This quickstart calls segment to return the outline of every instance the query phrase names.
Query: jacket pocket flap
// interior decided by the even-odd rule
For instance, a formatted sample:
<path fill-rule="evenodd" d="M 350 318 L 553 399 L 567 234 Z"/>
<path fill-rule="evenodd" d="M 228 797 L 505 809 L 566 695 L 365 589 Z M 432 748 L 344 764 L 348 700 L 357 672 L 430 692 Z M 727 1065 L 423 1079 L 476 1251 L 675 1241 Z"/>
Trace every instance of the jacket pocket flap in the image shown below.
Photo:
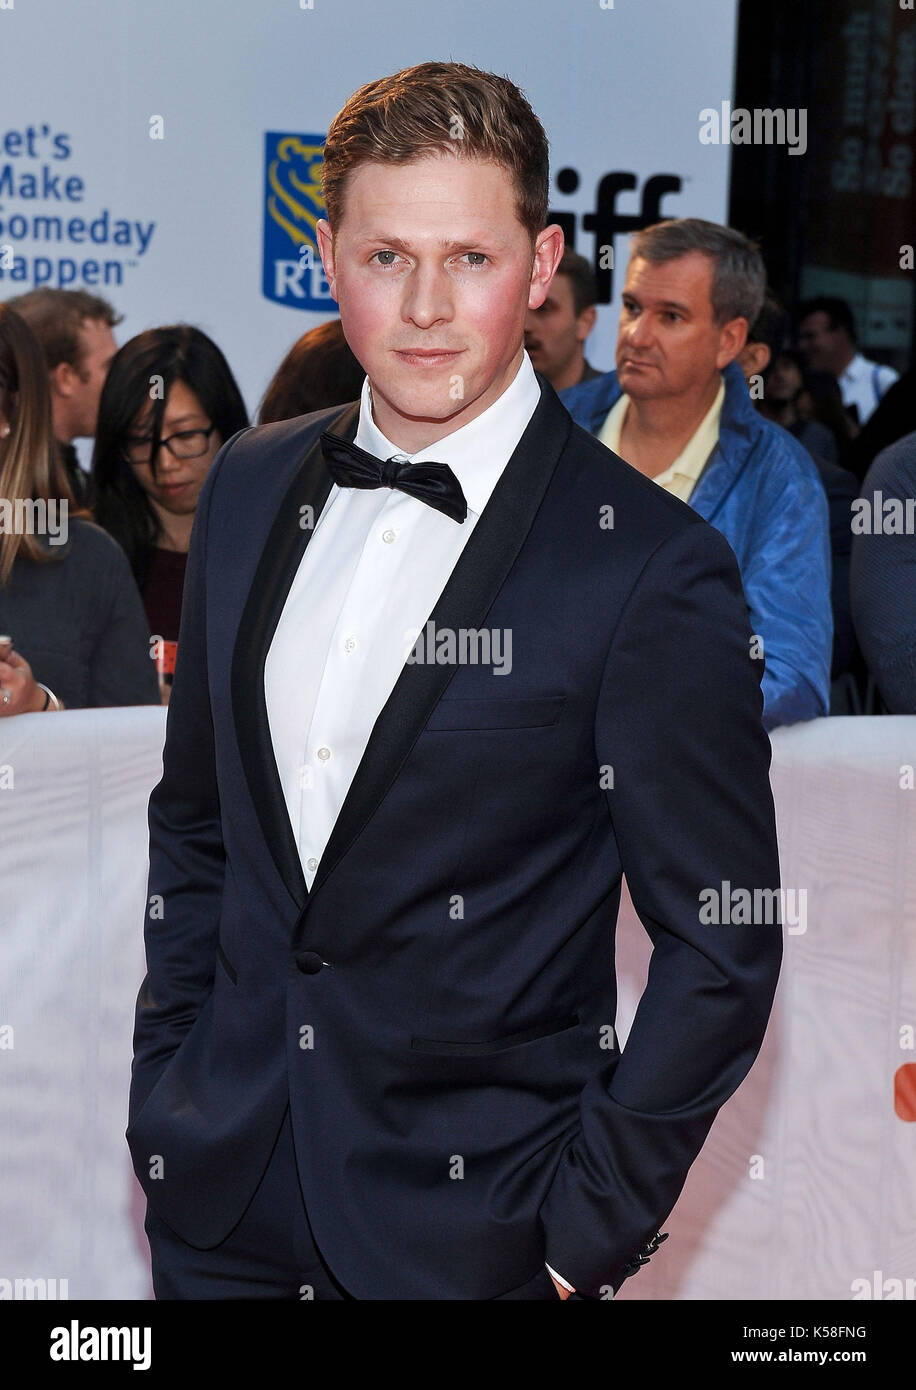
<path fill-rule="evenodd" d="M 528 698 L 443 698 L 432 712 L 426 727 L 430 730 L 462 730 L 547 727 L 557 722 L 566 699 L 565 694 Z"/>
<path fill-rule="evenodd" d="M 576 1013 L 561 1019 L 555 1019 L 503 1037 L 481 1042 L 438 1040 L 411 1036 L 410 1045 L 411 1050 L 445 1056 L 483 1056 L 564 1032 L 576 1026 L 580 1020 Z"/>

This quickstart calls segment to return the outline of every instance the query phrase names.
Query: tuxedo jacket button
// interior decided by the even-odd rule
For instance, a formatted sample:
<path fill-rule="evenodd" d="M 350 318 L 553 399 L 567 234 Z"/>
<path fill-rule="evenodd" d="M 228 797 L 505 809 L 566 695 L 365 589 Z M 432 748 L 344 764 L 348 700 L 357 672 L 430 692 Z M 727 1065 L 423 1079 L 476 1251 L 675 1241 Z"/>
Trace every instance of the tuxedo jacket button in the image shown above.
<path fill-rule="evenodd" d="M 313 951 L 305 950 L 297 953 L 295 958 L 298 969 L 303 973 L 310 975 L 317 974 L 323 967 L 324 962 L 319 954 Z"/>

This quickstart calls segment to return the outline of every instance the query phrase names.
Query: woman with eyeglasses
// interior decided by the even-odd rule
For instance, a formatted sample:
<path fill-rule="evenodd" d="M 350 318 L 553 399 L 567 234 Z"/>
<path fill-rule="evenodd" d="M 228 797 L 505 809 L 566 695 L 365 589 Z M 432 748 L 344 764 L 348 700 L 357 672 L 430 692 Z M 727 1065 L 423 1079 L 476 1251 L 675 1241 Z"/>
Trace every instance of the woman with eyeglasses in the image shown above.
<path fill-rule="evenodd" d="M 96 518 L 125 549 L 141 593 L 150 628 L 151 647 L 159 668 L 162 699 L 167 702 L 178 639 L 184 574 L 198 495 L 221 444 L 249 424 L 244 403 L 227 361 L 215 343 L 194 326 L 183 324 L 147 330 L 127 342 L 114 357 L 101 395 L 89 494 Z"/>
<path fill-rule="evenodd" d="M 0 304 L 0 718 L 78 708 L 155 704 L 159 697 L 155 667 L 149 658 L 149 639 L 142 604 L 123 550 L 96 524 L 88 510 L 77 505 L 54 441 L 47 368 L 36 337 L 24 318 L 4 304 Z"/>

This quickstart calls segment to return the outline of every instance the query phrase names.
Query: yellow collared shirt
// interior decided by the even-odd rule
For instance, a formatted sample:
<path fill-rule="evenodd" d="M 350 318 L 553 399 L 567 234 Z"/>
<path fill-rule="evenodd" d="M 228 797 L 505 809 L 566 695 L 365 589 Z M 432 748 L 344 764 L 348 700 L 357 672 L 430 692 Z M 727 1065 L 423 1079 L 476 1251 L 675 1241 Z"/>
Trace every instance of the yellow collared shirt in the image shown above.
<path fill-rule="evenodd" d="M 691 438 L 671 465 L 653 478 L 658 485 L 686 502 L 689 498 L 704 467 L 718 441 L 720 417 L 725 394 L 724 381 L 720 381 L 719 390 L 713 403 Z M 619 455 L 619 441 L 630 398 L 624 393 L 610 410 L 598 435 L 600 442 Z"/>

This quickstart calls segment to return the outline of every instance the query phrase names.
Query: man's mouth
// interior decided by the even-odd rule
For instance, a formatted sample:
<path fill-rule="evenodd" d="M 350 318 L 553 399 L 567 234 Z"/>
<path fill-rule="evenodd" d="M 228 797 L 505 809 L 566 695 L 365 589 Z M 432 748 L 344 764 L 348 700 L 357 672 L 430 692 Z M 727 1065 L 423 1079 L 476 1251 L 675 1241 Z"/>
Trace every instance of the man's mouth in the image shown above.
<path fill-rule="evenodd" d="M 427 366 L 436 366 L 448 364 L 460 355 L 460 350 L 453 350 L 420 348 L 396 350 L 396 355 L 403 361 L 410 365 Z"/>

